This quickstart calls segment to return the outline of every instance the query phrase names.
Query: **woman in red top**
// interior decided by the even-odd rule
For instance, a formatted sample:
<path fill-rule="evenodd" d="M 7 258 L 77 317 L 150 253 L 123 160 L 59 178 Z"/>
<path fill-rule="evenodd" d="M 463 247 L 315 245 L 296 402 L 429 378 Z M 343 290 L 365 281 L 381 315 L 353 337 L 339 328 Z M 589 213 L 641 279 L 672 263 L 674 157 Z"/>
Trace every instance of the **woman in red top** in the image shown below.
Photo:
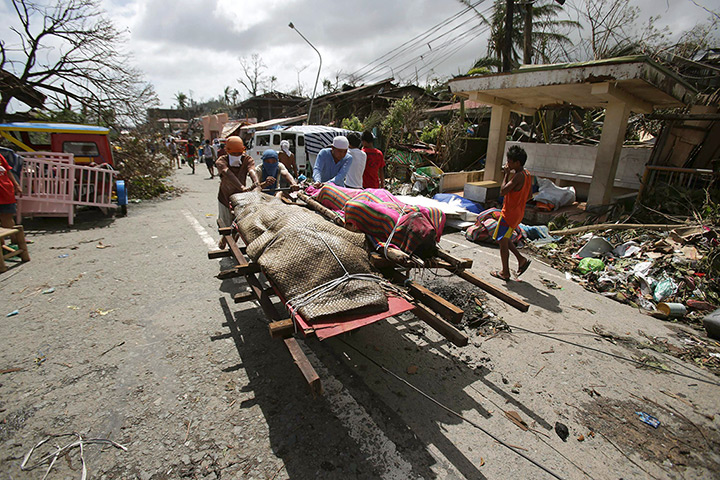
<path fill-rule="evenodd" d="M 514 254 L 518 262 L 517 277 L 527 270 L 531 262 L 529 258 L 523 257 L 511 241 L 511 237 L 514 230 L 521 222 L 524 216 L 526 202 L 530 198 L 532 182 L 531 176 L 524 168 L 527 157 L 526 152 L 521 147 L 513 146 L 507 152 L 507 164 L 503 166 L 504 176 L 500 192 L 504 197 L 502 212 L 493 235 L 494 239 L 499 242 L 502 265 L 502 271 L 492 271 L 490 275 L 506 281 L 510 280 L 509 261 L 509 251 Z"/>
<path fill-rule="evenodd" d="M 0 154 L 0 225 L 4 228 L 13 228 L 15 223 L 13 218 L 17 211 L 15 196 L 22 196 L 22 190 L 14 176 L 8 163 L 4 157 Z M 17 243 L 17 240 L 13 238 L 12 241 Z"/>

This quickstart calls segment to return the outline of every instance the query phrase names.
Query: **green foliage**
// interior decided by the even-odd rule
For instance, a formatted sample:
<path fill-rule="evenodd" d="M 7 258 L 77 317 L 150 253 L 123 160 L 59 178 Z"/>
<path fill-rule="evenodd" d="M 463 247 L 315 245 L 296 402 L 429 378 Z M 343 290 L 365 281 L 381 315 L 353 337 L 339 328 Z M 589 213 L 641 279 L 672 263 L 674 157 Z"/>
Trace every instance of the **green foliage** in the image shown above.
<path fill-rule="evenodd" d="M 342 128 L 348 130 L 362 132 L 364 128 L 363 123 L 359 120 L 357 116 L 353 115 L 352 117 L 348 118 L 344 118 L 341 123 Z"/>
<path fill-rule="evenodd" d="M 380 125 L 380 130 L 388 145 L 395 143 L 415 142 L 416 137 L 415 132 L 418 127 L 422 112 L 422 108 L 414 102 L 413 97 L 406 96 L 401 99 L 396 100 L 390 107 L 387 115 Z"/>
<path fill-rule="evenodd" d="M 374 128 L 379 127 L 383 120 L 384 116 L 379 110 L 374 110 L 364 119 L 363 123 L 366 130 L 371 130 Z"/>
<path fill-rule="evenodd" d="M 486 75 L 492 73 L 490 69 L 486 67 L 475 67 L 470 69 L 467 73 L 467 75 Z"/>
<path fill-rule="evenodd" d="M 114 156 L 116 167 L 119 173 L 119 178 L 124 179 L 126 183 L 128 193 L 132 198 L 149 199 L 172 191 L 173 187 L 164 180 L 172 171 L 172 167 L 168 158 L 162 154 L 151 155 L 147 150 L 147 142 L 155 140 L 148 137 L 140 135 L 135 136 L 123 135 L 118 140 Z"/>
<path fill-rule="evenodd" d="M 433 144 L 437 144 L 439 136 L 441 135 L 443 129 L 443 125 L 438 123 L 433 125 L 426 125 L 423 129 L 420 135 L 420 140 L 425 143 Z"/>

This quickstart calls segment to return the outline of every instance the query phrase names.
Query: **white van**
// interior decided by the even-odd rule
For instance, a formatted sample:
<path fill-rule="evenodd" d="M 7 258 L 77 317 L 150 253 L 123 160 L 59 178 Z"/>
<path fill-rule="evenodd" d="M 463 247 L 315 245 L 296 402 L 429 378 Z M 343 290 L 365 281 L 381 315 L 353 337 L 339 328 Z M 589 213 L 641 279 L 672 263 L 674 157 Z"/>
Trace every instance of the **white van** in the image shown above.
<path fill-rule="evenodd" d="M 248 150 L 249 155 L 255 160 L 256 164 L 260 164 L 262 153 L 267 149 L 273 149 L 279 152 L 281 140 L 288 140 L 291 152 L 295 154 L 296 162 L 299 173 L 311 177 L 316 157 L 320 150 L 331 145 L 333 137 L 341 135 L 348 135 L 351 131 L 332 127 L 313 125 L 305 125 L 303 126 L 293 126 L 272 130 L 258 131 L 254 133 L 252 142 Z"/>

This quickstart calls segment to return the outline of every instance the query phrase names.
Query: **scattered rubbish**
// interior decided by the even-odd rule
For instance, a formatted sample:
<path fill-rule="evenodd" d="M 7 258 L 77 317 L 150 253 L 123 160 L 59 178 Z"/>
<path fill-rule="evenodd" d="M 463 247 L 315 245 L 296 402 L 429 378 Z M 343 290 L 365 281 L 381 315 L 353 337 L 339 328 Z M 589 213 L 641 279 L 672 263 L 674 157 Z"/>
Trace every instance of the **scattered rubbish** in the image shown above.
<path fill-rule="evenodd" d="M 636 253 L 641 251 L 641 247 L 634 241 L 628 241 L 616 247 L 612 250 L 613 254 L 619 257 L 623 257 L 624 258 L 633 256 Z"/>
<path fill-rule="evenodd" d="M 549 350 L 541 352 L 541 354 L 546 354 L 555 353 L 554 348 L 555 347 L 551 347 Z"/>
<path fill-rule="evenodd" d="M 68 305 L 67 308 L 73 310 L 79 310 L 80 308 L 80 307 L 72 305 Z"/>
<path fill-rule="evenodd" d="M 14 316 L 19 314 L 19 310 L 16 309 L 7 314 L 6 317 L 9 317 Z"/>
<path fill-rule="evenodd" d="M 554 429 L 555 429 L 556 434 L 560 437 L 563 442 L 566 442 L 568 437 L 569 437 L 569 431 L 567 426 L 559 422 L 556 422 Z"/>
<path fill-rule="evenodd" d="M 660 302 L 665 299 L 676 293 L 678 289 L 678 285 L 671 278 L 666 275 L 656 286 L 653 294 L 653 298 L 656 302 Z"/>
<path fill-rule="evenodd" d="M 70 451 L 77 447 L 80 447 L 80 456 L 82 476 L 83 480 L 87 477 L 87 467 L 84 456 L 84 452 L 88 445 L 96 444 L 105 445 L 110 445 L 127 452 L 127 447 L 113 441 L 106 439 L 85 439 L 78 433 L 74 432 L 69 434 L 59 434 L 51 435 L 37 443 L 24 457 L 20 467 L 21 471 L 31 471 L 41 466 L 48 465 L 43 478 L 47 477 L 58 459 L 69 454 Z M 45 454 L 39 460 L 32 464 L 28 464 L 35 451 L 51 440 L 65 437 L 74 437 L 78 438 L 62 447 L 55 445 L 55 450 Z"/>
<path fill-rule="evenodd" d="M 654 428 L 658 428 L 660 425 L 660 421 L 656 418 L 644 412 L 635 412 L 639 417 L 641 421 L 653 427 Z"/>
<path fill-rule="evenodd" d="M 42 294 L 50 294 L 56 291 L 54 287 L 51 287 L 42 291 Z"/>
<path fill-rule="evenodd" d="M 686 308 L 683 304 L 679 303 L 668 303 L 662 302 L 657 304 L 657 310 L 661 312 L 669 318 L 675 318 L 684 316 L 687 312 Z"/>
<path fill-rule="evenodd" d="M 407 373 L 411 375 L 416 374 L 418 370 L 418 366 L 414 365 L 410 365 L 407 369 Z"/>
<path fill-rule="evenodd" d="M 545 287 L 546 287 L 550 289 L 556 290 L 560 290 L 563 288 L 560 286 L 555 282 L 543 277 L 540 277 L 541 284 L 542 282 Z"/>
<path fill-rule="evenodd" d="M 91 318 L 97 316 L 97 315 L 101 316 L 105 316 L 114 311 L 114 309 L 106 310 L 98 309 L 93 310 L 90 315 Z"/>
<path fill-rule="evenodd" d="M 584 275 L 591 272 L 596 272 L 601 271 L 605 269 L 605 265 L 603 261 L 599 259 L 590 257 L 586 257 L 581 260 L 578 265 L 578 269 L 580 273 Z"/>
<path fill-rule="evenodd" d="M 515 411 L 504 411 L 505 416 L 513 423 L 518 426 L 521 430 L 526 431 L 530 430 L 527 423 L 523 420 L 519 413 Z"/>
<path fill-rule="evenodd" d="M 65 258 L 69 257 L 69 254 L 62 254 L 57 256 L 59 257 L 57 258 Z"/>
<path fill-rule="evenodd" d="M 578 258 L 596 258 L 601 256 L 605 253 L 613 251 L 613 246 L 608 241 L 601 237 L 593 236 L 577 253 Z"/>
<path fill-rule="evenodd" d="M 152 238 L 150 239 L 156 239 L 159 237 L 155 235 L 150 237 Z"/>
<path fill-rule="evenodd" d="M 211 217 L 215 216 L 214 214 L 210 213 L 206 213 L 205 216 L 207 217 Z"/>
<path fill-rule="evenodd" d="M 596 314 L 596 311 L 592 309 L 589 308 L 576 305 L 571 305 L 571 307 L 581 311 L 586 311 L 592 314 Z"/>
<path fill-rule="evenodd" d="M 16 372 L 21 371 L 25 370 L 24 369 L 19 367 L 14 367 L 16 368 L 12 368 L 0 370 L 0 374 L 4 374 Z"/>
<path fill-rule="evenodd" d="M 581 435 L 577 437 L 577 439 L 579 442 L 583 442 L 585 439 L 584 435 L 581 434 Z"/>
<path fill-rule="evenodd" d="M 104 242 L 99 242 L 96 246 L 96 248 L 100 249 L 104 249 L 113 246 L 111 245 L 107 245 L 102 243 Z"/>
<path fill-rule="evenodd" d="M 125 344 L 125 341 L 123 341 L 119 343 L 108 349 L 100 354 L 99 356 L 102 356 L 108 353 L 114 349 Z"/>

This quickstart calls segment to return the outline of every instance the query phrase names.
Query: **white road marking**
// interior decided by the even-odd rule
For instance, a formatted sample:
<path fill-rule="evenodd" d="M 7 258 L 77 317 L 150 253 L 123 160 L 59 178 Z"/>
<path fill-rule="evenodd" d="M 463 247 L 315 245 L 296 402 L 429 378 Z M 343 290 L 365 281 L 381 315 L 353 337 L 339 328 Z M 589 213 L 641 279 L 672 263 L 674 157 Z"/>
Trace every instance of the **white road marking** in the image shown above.
<path fill-rule="evenodd" d="M 217 243 L 202 226 L 196 218 L 187 210 L 183 209 L 181 211 L 188 221 L 198 234 L 209 249 L 213 249 L 217 248 Z"/>
<path fill-rule="evenodd" d="M 389 439 L 363 407 L 358 404 L 341 382 L 331 375 L 324 365 L 308 347 L 299 342 L 304 352 L 322 380 L 323 391 L 328 405 L 335 415 L 346 428 L 350 436 L 358 445 L 360 449 L 381 472 L 380 477 L 385 480 L 406 480 L 412 477 L 412 465 L 403 458 L 398 452 L 395 443 Z"/>

